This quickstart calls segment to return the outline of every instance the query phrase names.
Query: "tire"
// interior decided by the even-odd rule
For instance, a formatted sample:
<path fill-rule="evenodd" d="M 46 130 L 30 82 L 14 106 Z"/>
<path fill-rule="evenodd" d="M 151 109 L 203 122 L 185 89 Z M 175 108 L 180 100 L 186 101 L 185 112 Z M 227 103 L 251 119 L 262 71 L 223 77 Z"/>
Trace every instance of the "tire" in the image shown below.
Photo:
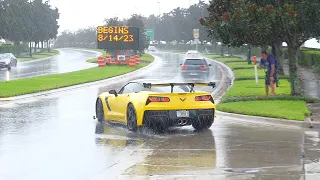
<path fill-rule="evenodd" d="M 8 66 L 8 69 L 10 72 L 11 68 L 11 62 Z"/>
<path fill-rule="evenodd" d="M 137 123 L 137 117 L 136 112 L 134 106 L 130 103 L 127 108 L 127 127 L 129 131 L 131 131 L 136 132 L 138 128 Z"/>
<path fill-rule="evenodd" d="M 103 106 L 102 102 L 100 98 L 97 98 L 96 103 L 96 117 L 99 122 L 103 122 L 105 120 L 104 117 L 104 113 Z"/>
<path fill-rule="evenodd" d="M 197 120 L 193 121 L 192 125 L 194 129 L 199 130 L 204 130 L 209 129 L 212 125 L 214 121 L 215 120 L 211 119 L 209 120 Z"/>

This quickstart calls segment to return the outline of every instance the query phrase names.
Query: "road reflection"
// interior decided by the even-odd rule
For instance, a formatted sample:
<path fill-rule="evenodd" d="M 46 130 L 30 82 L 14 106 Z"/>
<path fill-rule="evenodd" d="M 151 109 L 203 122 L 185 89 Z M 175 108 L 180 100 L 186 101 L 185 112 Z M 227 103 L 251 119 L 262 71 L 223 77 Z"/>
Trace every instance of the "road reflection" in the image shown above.
<path fill-rule="evenodd" d="M 193 128 L 178 128 L 170 129 L 168 132 L 159 134 L 156 132 L 151 131 L 140 133 L 136 133 L 128 132 L 124 127 L 102 123 L 97 123 L 96 132 L 99 135 L 96 139 L 96 144 L 100 146 L 107 146 L 108 148 L 112 147 L 113 151 L 122 151 L 128 148 L 132 149 L 138 147 L 140 154 L 143 153 L 146 155 L 142 161 L 132 166 L 125 171 L 122 175 L 128 175 L 132 174 L 137 175 L 154 175 L 169 174 L 181 172 L 191 172 L 197 169 L 197 171 L 212 169 L 216 168 L 216 160 L 215 141 L 211 130 L 200 132 L 193 131 Z"/>

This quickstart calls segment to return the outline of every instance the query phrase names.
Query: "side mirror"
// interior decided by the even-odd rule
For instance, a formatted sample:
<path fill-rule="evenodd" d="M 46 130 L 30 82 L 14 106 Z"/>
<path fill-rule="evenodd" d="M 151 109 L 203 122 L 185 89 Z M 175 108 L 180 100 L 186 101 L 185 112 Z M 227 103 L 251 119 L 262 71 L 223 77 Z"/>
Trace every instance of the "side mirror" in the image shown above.
<path fill-rule="evenodd" d="M 109 94 L 114 94 L 117 98 L 118 95 L 116 91 L 117 90 L 111 90 L 110 89 Z"/>
<path fill-rule="evenodd" d="M 208 64 L 208 66 L 212 66 L 212 64 Z"/>

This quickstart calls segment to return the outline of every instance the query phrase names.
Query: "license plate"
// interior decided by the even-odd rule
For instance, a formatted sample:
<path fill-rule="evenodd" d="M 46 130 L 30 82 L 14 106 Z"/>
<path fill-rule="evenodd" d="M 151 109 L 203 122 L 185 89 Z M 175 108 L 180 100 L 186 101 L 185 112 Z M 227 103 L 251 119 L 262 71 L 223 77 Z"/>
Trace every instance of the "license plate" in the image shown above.
<path fill-rule="evenodd" d="M 190 73 L 190 75 L 198 75 L 198 73 Z"/>
<path fill-rule="evenodd" d="M 181 111 L 177 111 L 177 117 L 189 117 L 189 111 L 183 111 L 185 110 Z"/>

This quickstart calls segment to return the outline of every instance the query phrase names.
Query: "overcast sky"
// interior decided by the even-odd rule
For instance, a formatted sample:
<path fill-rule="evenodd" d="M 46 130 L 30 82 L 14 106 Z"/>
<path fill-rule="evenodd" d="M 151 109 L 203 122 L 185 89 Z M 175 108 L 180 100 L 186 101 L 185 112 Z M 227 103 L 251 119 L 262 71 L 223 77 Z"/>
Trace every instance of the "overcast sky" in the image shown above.
<path fill-rule="evenodd" d="M 153 14 L 159 15 L 159 5 L 160 7 L 160 13 L 170 12 L 173 9 L 179 7 L 184 8 L 188 8 L 190 4 L 194 4 L 200 1 L 198 0 L 50 0 L 50 4 L 55 7 L 59 8 L 60 13 L 59 26 L 60 24 L 59 33 L 67 29 L 70 30 L 77 30 L 78 28 L 82 28 L 90 26 L 95 26 L 102 25 L 104 19 L 116 16 L 120 18 L 127 18 L 131 16 L 131 14 L 136 13 L 146 16 Z M 205 0 L 206 3 L 210 0 Z"/>

